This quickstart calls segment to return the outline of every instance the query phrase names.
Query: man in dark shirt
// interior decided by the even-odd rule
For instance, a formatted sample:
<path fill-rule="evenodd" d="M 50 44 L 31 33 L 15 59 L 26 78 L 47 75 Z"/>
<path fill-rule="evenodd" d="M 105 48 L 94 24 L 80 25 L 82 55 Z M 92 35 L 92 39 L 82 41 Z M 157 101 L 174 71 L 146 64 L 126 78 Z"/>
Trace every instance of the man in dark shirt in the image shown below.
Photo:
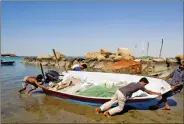
<path fill-rule="evenodd" d="M 166 78 L 165 80 L 166 80 L 171 77 L 172 79 L 172 81 L 170 83 L 171 87 L 171 91 L 168 92 L 162 95 L 162 99 L 155 105 L 151 106 L 150 109 L 158 109 L 160 104 L 164 102 L 165 105 L 163 109 L 161 110 L 170 110 L 170 107 L 167 101 L 167 98 L 172 96 L 181 91 L 183 87 L 184 83 L 184 59 L 180 61 L 180 66 L 175 69 L 171 74 L 171 75 Z"/>
<path fill-rule="evenodd" d="M 126 86 L 122 87 L 117 90 L 115 94 L 111 99 L 111 100 L 105 103 L 101 106 L 95 109 L 97 110 L 95 111 L 99 112 L 97 113 L 105 111 L 104 114 L 106 116 L 110 117 L 110 116 L 120 112 L 123 110 L 125 103 L 127 98 L 131 97 L 131 95 L 135 92 L 139 90 L 141 90 L 149 94 L 161 95 L 161 93 L 154 92 L 149 90 L 145 89 L 145 87 L 149 82 L 145 77 L 143 79 L 142 77 L 138 83 L 131 83 Z M 117 103 L 120 105 L 118 106 L 113 108 L 109 110 L 108 109 L 114 104 Z"/>

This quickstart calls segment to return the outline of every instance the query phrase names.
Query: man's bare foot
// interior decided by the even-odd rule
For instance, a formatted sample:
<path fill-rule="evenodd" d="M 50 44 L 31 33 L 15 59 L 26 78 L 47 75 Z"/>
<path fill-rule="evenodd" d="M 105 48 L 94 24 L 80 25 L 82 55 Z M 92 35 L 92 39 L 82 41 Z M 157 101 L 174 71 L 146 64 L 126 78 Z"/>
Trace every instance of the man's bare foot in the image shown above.
<path fill-rule="evenodd" d="M 100 107 L 97 107 L 95 110 L 98 115 L 101 111 Z"/>
<path fill-rule="evenodd" d="M 32 94 L 27 92 L 25 94 L 29 96 Z"/>
<path fill-rule="evenodd" d="M 171 110 L 170 107 L 165 107 L 163 108 L 161 109 L 163 110 Z"/>
<path fill-rule="evenodd" d="M 107 110 L 106 112 L 105 110 L 104 115 L 108 117 L 108 118 L 111 117 L 111 116 Z"/>
<path fill-rule="evenodd" d="M 23 91 L 20 92 L 19 90 L 18 94 L 20 95 L 26 93 Z"/>
<path fill-rule="evenodd" d="M 161 109 L 163 110 L 170 110 L 170 107 L 167 103 L 164 107 L 164 108 Z"/>

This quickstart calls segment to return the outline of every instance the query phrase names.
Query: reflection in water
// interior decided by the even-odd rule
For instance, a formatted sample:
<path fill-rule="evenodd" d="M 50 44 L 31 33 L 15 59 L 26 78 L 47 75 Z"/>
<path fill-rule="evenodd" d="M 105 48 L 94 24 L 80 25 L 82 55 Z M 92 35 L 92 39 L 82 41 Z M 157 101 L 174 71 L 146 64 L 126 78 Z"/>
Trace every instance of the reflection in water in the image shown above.
<path fill-rule="evenodd" d="M 41 99 L 36 97 L 30 96 L 22 96 L 21 94 L 20 98 L 20 102 L 22 103 L 25 110 L 26 111 L 34 113 L 41 110 L 41 102 L 39 101 L 43 101 Z"/>
<path fill-rule="evenodd" d="M 45 117 L 52 116 L 57 113 L 60 111 L 58 110 L 62 110 L 62 106 L 59 106 L 60 103 L 61 105 L 61 101 L 59 100 L 55 100 L 51 97 L 47 96 L 43 94 L 43 91 L 35 91 L 37 92 L 33 92 L 32 95 L 28 96 L 24 94 L 19 97 L 24 109 L 26 112 L 30 112 L 39 116 L 40 118 L 40 116 L 44 118 Z"/>

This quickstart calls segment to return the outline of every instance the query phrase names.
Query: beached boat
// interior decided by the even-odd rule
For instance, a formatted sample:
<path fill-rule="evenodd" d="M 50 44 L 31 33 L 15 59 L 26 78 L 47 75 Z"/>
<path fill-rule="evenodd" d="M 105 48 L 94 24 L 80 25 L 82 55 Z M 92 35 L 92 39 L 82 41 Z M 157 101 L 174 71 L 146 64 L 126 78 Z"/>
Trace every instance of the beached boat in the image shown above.
<path fill-rule="evenodd" d="M 68 73 L 63 73 L 64 77 L 62 82 L 65 81 L 71 77 L 80 79 L 83 81 L 85 81 L 95 83 L 95 85 L 108 85 L 108 87 L 115 86 L 113 85 L 118 85 L 119 82 L 126 82 L 127 84 L 132 82 L 136 82 L 140 80 L 143 76 L 132 75 L 126 74 L 116 74 L 112 73 L 92 72 L 83 72 L 71 71 L 66 72 Z M 71 101 L 76 101 L 93 104 L 102 104 L 110 100 L 110 97 L 97 97 L 87 96 L 76 94 L 76 91 L 81 88 L 79 87 L 83 84 L 81 83 L 82 84 L 77 84 L 73 86 L 59 90 L 48 89 L 48 90 L 43 89 L 46 94 L 64 99 L 73 100 Z M 170 86 L 166 81 L 159 79 L 148 77 L 146 78 L 149 80 L 149 84 L 145 87 L 149 90 L 151 90 L 156 92 L 160 92 L 163 94 L 169 91 L 170 90 Z M 157 98 L 159 96 L 155 95 L 150 95 L 140 90 L 131 95 L 133 96 L 127 100 L 127 103 L 142 102 Z"/>
<path fill-rule="evenodd" d="M 15 61 L 5 61 L 5 62 L 1 60 L 1 65 L 4 66 L 14 65 Z"/>
<path fill-rule="evenodd" d="M 153 62 L 166 62 L 166 58 L 155 58 L 154 57 Z"/>

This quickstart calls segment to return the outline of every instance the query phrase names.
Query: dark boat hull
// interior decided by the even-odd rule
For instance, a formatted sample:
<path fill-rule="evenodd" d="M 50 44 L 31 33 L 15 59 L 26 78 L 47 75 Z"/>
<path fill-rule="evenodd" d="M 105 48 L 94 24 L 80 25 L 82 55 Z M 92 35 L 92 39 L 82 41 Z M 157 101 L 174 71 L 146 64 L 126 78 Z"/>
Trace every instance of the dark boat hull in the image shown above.
<path fill-rule="evenodd" d="M 47 90 L 43 89 L 43 90 L 45 93 L 45 94 L 59 98 L 70 100 L 75 101 L 86 103 L 88 104 L 89 103 L 93 105 L 98 104 L 102 104 L 110 100 L 110 99 L 101 98 L 87 97 L 73 95 L 64 93 L 56 92 L 51 90 Z M 152 98 L 148 99 L 129 99 L 125 102 L 130 103 L 144 102 L 154 99 Z"/>
<path fill-rule="evenodd" d="M 15 61 L 11 61 L 7 62 L 1 62 L 1 65 L 6 65 L 4 66 L 8 65 L 6 66 L 10 65 L 14 65 Z"/>

